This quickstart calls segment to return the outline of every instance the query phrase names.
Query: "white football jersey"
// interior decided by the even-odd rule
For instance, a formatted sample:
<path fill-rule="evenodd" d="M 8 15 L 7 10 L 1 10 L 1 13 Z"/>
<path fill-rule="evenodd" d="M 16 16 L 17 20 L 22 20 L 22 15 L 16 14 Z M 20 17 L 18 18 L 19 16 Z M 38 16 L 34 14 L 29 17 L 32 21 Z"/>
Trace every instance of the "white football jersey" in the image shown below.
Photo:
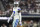
<path fill-rule="evenodd" d="M 18 15 L 18 11 L 21 10 L 20 7 L 14 7 L 13 9 L 13 13 L 16 15 Z"/>
<path fill-rule="evenodd" d="M 14 7 L 13 10 L 14 17 L 15 19 L 19 19 L 19 15 L 18 11 L 21 10 L 20 7 Z"/>

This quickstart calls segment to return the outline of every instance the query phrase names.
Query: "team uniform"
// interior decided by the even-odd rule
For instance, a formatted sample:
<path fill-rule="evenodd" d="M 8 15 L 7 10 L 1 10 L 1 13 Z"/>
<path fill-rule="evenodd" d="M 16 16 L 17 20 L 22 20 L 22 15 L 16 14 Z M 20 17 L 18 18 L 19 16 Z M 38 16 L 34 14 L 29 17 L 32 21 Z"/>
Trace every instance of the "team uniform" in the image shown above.
<path fill-rule="evenodd" d="M 18 8 L 20 7 L 14 7 L 13 10 L 14 18 L 13 25 L 14 25 L 18 26 L 17 25 L 19 21 L 20 17 L 19 15 L 21 15 L 17 12 L 22 9 Z M 13 27 L 14 27 L 15 26 L 13 26 Z"/>
<path fill-rule="evenodd" d="M 18 11 L 21 10 L 19 7 L 14 7 L 13 9 L 14 19 L 19 19 L 19 15 Z"/>
<path fill-rule="evenodd" d="M 12 15 L 11 14 L 10 19 L 6 22 L 10 23 L 9 22 L 12 17 L 14 18 L 13 21 L 12 25 L 13 23 L 13 27 L 17 27 L 19 21 L 21 26 L 22 25 L 21 22 L 21 11 L 20 13 L 21 8 L 19 7 L 17 6 L 19 6 L 19 2 L 17 1 L 18 2 L 14 2 L 14 5 Z"/>

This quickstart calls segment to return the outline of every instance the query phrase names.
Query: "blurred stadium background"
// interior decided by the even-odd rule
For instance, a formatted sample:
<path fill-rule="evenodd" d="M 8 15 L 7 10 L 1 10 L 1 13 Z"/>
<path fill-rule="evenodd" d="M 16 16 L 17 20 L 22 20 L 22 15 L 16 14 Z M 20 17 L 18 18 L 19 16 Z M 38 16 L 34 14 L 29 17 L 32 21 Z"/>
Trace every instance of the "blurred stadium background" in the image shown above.
<path fill-rule="evenodd" d="M 0 0 L 0 27 L 3 27 L 1 26 L 6 27 L 12 27 L 12 19 L 8 25 L 7 20 L 10 16 L 12 12 L 13 5 L 14 1 L 20 1 L 20 5 L 19 6 L 21 7 L 22 11 L 22 21 L 23 27 L 40 27 L 40 17 L 30 17 L 31 16 L 40 16 L 40 0 Z M 20 27 L 19 24 L 18 27 Z M 27 17 L 28 15 L 29 17 Z M 9 12 L 9 10 L 10 10 L 10 11 Z"/>

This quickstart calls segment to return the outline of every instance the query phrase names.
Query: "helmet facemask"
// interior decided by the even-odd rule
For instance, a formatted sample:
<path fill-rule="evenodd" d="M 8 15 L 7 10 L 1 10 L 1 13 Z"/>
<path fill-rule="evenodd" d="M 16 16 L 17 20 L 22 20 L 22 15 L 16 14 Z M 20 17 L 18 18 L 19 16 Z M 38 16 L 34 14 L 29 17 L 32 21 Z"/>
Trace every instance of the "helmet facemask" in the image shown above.
<path fill-rule="evenodd" d="M 19 2 L 14 2 L 14 7 L 18 7 L 19 6 Z"/>

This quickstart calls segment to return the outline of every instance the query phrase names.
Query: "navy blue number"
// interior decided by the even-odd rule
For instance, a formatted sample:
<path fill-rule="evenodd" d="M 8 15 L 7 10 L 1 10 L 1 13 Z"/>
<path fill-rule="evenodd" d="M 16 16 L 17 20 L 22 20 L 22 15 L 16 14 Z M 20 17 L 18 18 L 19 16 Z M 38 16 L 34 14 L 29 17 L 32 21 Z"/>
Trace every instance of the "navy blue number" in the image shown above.
<path fill-rule="evenodd" d="M 13 11 L 13 14 L 15 14 L 15 11 Z"/>

